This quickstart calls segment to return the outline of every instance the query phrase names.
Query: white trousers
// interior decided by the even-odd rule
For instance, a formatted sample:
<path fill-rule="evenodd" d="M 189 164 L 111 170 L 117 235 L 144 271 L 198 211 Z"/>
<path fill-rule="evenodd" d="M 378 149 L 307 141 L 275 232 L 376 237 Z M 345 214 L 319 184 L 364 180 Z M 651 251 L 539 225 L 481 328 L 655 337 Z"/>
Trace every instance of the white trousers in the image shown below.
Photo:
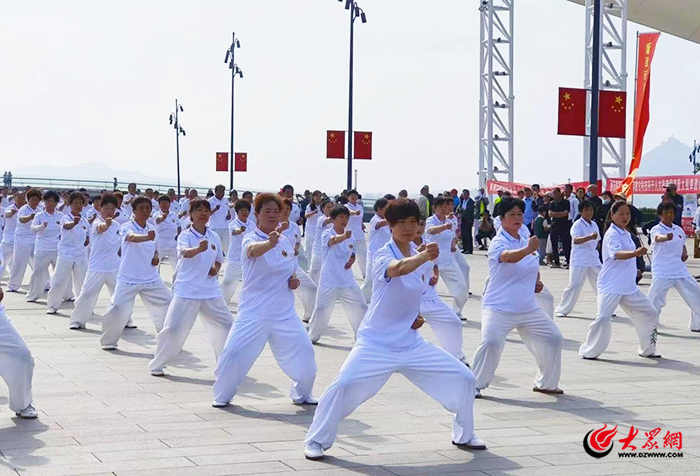
<path fill-rule="evenodd" d="M 634 324 L 640 344 L 638 353 L 643 356 L 648 356 L 656 353 L 657 328 L 659 320 L 659 315 L 646 295 L 639 288 L 636 293 L 631 295 L 605 294 L 599 293 L 597 298 L 598 312 L 596 319 L 590 326 L 586 341 L 580 346 L 579 356 L 589 358 L 596 358 L 602 354 L 610 343 L 612 332 L 611 318 L 619 304 L 630 318 Z"/>
<path fill-rule="evenodd" d="M 311 264 L 309 270 L 309 276 L 315 283 L 319 283 L 320 275 L 322 267 L 323 259 L 320 250 L 316 250 L 318 251 L 312 255 Z"/>
<path fill-rule="evenodd" d="M 587 278 L 595 294 L 597 294 L 597 280 L 601 267 L 599 266 L 575 266 L 571 265 L 569 271 L 569 283 L 567 287 L 564 291 L 560 302 L 556 309 L 556 313 L 562 313 L 566 315 L 572 311 L 584 287 Z"/>
<path fill-rule="evenodd" d="M 173 298 L 169 305 L 162 330 L 157 334 L 157 344 L 154 357 L 149 364 L 149 370 L 161 369 L 179 354 L 195 322 L 197 315 L 201 315 L 202 322 L 206 330 L 216 358 L 221 354 L 234 319 L 223 298 L 201 299 L 193 299 Z"/>
<path fill-rule="evenodd" d="M 364 280 L 361 289 L 367 303 L 369 304 L 371 300 L 373 285 L 373 275 L 372 271 L 373 267 L 373 256 L 369 255 L 366 264 L 366 268 Z"/>
<path fill-rule="evenodd" d="M 52 265 L 55 273 L 57 262 L 57 250 L 52 251 L 35 251 L 34 260 L 34 268 L 30 279 L 29 290 L 26 296 L 26 300 L 29 302 L 33 302 L 39 299 L 43 295 L 46 285 L 50 278 L 49 266 Z"/>
<path fill-rule="evenodd" d="M 691 309 L 691 316 L 689 324 L 689 329 L 696 331 L 700 331 L 700 285 L 691 277 L 673 279 L 653 277 L 651 286 L 648 293 L 648 297 L 652 305 L 656 310 L 659 315 L 666 304 L 666 296 L 670 288 L 675 288 L 685 302 Z"/>
<path fill-rule="evenodd" d="M 222 291 L 225 302 L 229 304 L 235 293 L 240 280 L 242 279 L 242 269 L 240 264 L 227 261 L 221 286 Z"/>
<path fill-rule="evenodd" d="M 463 340 L 461 320 L 449 306 L 440 298 L 421 301 L 420 308 L 420 314 L 431 327 L 442 347 L 450 354 L 459 360 L 465 359 L 462 350 Z"/>
<path fill-rule="evenodd" d="M 160 273 L 160 268 L 163 262 L 163 258 L 168 257 L 167 261 L 170 266 L 172 270 L 172 279 L 171 283 L 174 283 L 177 266 L 179 260 L 177 250 L 176 248 L 158 248 L 159 260 L 159 266 L 158 268 Z"/>
<path fill-rule="evenodd" d="M 13 262 L 14 247 L 14 243 L 9 243 L 3 242 L 0 247 L 0 253 L 2 253 L 2 260 L 0 260 L 0 280 L 3 279 L 6 268 L 10 272 Z"/>
<path fill-rule="evenodd" d="M 70 319 L 70 324 L 79 324 L 83 326 L 90 320 L 99 297 L 102 287 L 106 285 L 110 294 L 113 295 L 115 290 L 117 272 L 96 272 L 88 269 L 87 273 L 78 297 L 75 302 L 75 306 Z"/>
<path fill-rule="evenodd" d="M 17 290 L 21 287 L 25 272 L 28 264 L 33 269 L 34 244 L 21 244 L 15 243 L 13 251 L 13 262 L 9 279 L 7 285 L 10 290 Z"/>
<path fill-rule="evenodd" d="M 230 402 L 236 394 L 238 386 L 244 379 L 268 342 L 279 367 L 293 381 L 290 391 L 290 397 L 296 402 L 302 402 L 311 397 L 317 369 L 313 347 L 309 339 L 304 325 L 295 313 L 280 320 L 270 320 L 248 315 L 239 315 L 235 321 L 228 336 L 224 349 L 220 355 L 215 372 L 216 381 L 213 386 L 214 402 Z"/>
<path fill-rule="evenodd" d="M 136 295 L 140 296 L 148 312 L 157 332 L 161 332 L 172 294 L 159 277 L 155 282 L 140 284 L 130 284 L 122 281 L 118 281 L 106 312 L 103 318 L 102 328 L 101 345 L 117 345 L 119 339 L 132 314 Z"/>
<path fill-rule="evenodd" d="M 307 258 L 307 255 L 304 249 L 304 246 L 300 244 L 297 257 L 297 266 L 300 268 L 305 271 L 309 269 L 309 258 Z"/>
<path fill-rule="evenodd" d="M 315 305 L 315 301 L 317 293 L 317 285 L 301 267 L 297 263 L 295 273 L 300 282 L 299 288 L 295 291 L 299 296 L 304 308 L 303 320 L 306 322 L 310 321 Z"/>
<path fill-rule="evenodd" d="M 305 247 L 307 259 L 309 262 L 309 266 L 310 266 L 313 256 L 314 244 L 315 234 L 310 233 L 307 226 L 305 237 Z"/>
<path fill-rule="evenodd" d="M 227 228 L 213 228 L 212 231 L 216 232 L 220 239 L 223 252 L 226 253 L 228 250 L 230 242 L 230 234 Z"/>
<path fill-rule="evenodd" d="M 32 383 L 34 364 L 33 358 L 28 348 L 22 338 L 13 326 L 4 310 L 0 314 L 0 376 L 5 382 L 9 389 L 9 406 L 12 411 L 19 412 L 28 407 L 32 402 Z"/>
<path fill-rule="evenodd" d="M 538 305 L 550 318 L 554 318 L 554 297 L 547 287 L 545 285 L 539 293 L 535 293 L 535 300 Z"/>
<path fill-rule="evenodd" d="M 533 354 L 538 367 L 538 371 L 534 380 L 535 387 L 552 391 L 558 388 L 561 372 L 561 357 L 563 337 L 560 331 L 552 319 L 540 308 L 533 311 L 520 313 L 504 313 L 493 309 L 487 308 L 482 310 L 482 321 L 481 326 L 482 340 L 474 356 L 472 366 L 476 379 L 476 387 L 480 389 L 487 388 L 493 378 L 501 357 L 505 344 L 507 336 L 513 329 L 517 330 L 527 349 Z"/>
<path fill-rule="evenodd" d="M 440 276 L 453 298 L 453 309 L 459 316 L 468 298 L 468 292 L 467 285 L 464 279 L 464 274 L 460 268 L 456 261 L 452 260 L 449 264 L 438 265 Z"/>
<path fill-rule="evenodd" d="M 76 293 L 80 292 L 87 272 L 87 260 L 71 261 L 59 257 L 51 281 L 51 286 L 47 296 L 47 309 L 59 309 L 63 301 L 71 298 L 73 294 L 71 290 L 71 277 L 72 279 L 72 287 Z"/>
<path fill-rule="evenodd" d="M 475 390 L 475 377 L 468 367 L 445 351 L 427 342 L 423 342 L 415 347 L 398 352 L 369 345 L 355 345 L 332 384 L 327 388 L 321 398 L 305 441 L 318 443 L 325 449 L 330 448 L 335 440 L 339 423 L 363 403 L 378 393 L 393 373 L 400 373 L 423 391 L 441 404 L 449 411 L 455 414 L 453 419 L 452 440 L 457 443 L 467 443 L 474 435 L 473 411 Z"/>
<path fill-rule="evenodd" d="M 326 330 L 328 326 L 336 300 L 340 300 L 349 321 L 353 329 L 355 336 L 363 319 L 368 307 L 365 299 L 359 287 L 355 283 L 353 286 L 342 288 L 332 288 L 319 285 L 314 310 L 310 320 L 309 331 L 309 336 L 312 342 L 317 342 Z"/>
<path fill-rule="evenodd" d="M 465 256 L 458 251 L 453 253 L 454 258 L 463 274 L 468 292 L 470 289 L 470 266 Z"/>
<path fill-rule="evenodd" d="M 356 263 L 359 267 L 363 278 L 367 277 L 366 276 L 367 254 L 367 246 L 364 233 L 360 236 L 354 236 L 355 240 L 355 245 Z"/>

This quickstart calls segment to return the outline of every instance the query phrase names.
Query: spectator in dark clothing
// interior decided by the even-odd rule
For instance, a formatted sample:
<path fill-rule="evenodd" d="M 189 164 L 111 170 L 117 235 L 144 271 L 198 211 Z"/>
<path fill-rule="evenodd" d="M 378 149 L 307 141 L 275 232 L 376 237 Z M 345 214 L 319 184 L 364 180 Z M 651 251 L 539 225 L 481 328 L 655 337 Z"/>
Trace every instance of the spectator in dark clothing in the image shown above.
<path fill-rule="evenodd" d="M 304 198 L 299 202 L 299 206 L 301 211 L 301 217 L 300 217 L 303 221 L 303 229 L 302 236 L 305 236 L 306 219 L 305 215 L 305 211 L 311 200 L 311 193 L 308 189 L 304 193 Z"/>
<path fill-rule="evenodd" d="M 461 210 L 461 223 L 460 227 L 461 231 L 462 249 L 462 253 L 467 254 L 473 254 L 473 248 L 474 240 L 472 230 L 473 230 L 475 215 L 475 202 L 470 196 L 470 190 L 463 190 L 463 194 L 461 202 L 458 208 Z"/>
<path fill-rule="evenodd" d="M 482 241 L 483 239 L 488 238 L 490 241 L 494 237 L 496 232 L 493 221 L 490 217 L 490 213 L 486 209 L 482 214 L 481 218 L 478 225 L 478 231 L 476 236 L 476 240 L 479 245 L 479 250 L 486 250 L 487 248 Z"/>
<path fill-rule="evenodd" d="M 559 243 L 561 243 L 567 263 L 566 267 L 568 268 L 570 258 L 571 246 L 571 241 L 569 220 L 570 210 L 570 202 L 562 196 L 561 190 L 557 187 L 552 192 L 554 200 L 550 203 L 549 214 L 552 221 L 551 232 L 551 237 L 553 252 L 553 267 L 557 268 L 561 267 L 558 250 Z"/>
<path fill-rule="evenodd" d="M 599 199 L 600 203 L 594 214 L 594 219 L 598 225 L 600 230 L 604 230 L 604 226 L 610 209 L 612 205 L 613 197 L 611 192 L 605 191 Z"/>
<path fill-rule="evenodd" d="M 544 199 L 541 193 L 539 184 L 532 184 L 531 188 L 533 195 L 532 194 L 533 199 L 531 205 L 534 212 L 538 215 L 540 207 L 544 204 Z"/>
<path fill-rule="evenodd" d="M 602 205 L 603 201 L 598 195 L 598 188 L 596 184 L 590 184 L 588 187 L 588 191 L 587 196 L 589 201 L 594 204 L 595 211 Z"/>

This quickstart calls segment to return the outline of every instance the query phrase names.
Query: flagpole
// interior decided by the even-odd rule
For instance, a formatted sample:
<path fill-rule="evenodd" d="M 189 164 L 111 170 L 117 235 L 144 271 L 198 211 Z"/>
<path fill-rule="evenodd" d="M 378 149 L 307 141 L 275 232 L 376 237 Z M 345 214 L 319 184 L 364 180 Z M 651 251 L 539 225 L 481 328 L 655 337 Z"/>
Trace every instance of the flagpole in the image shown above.
<path fill-rule="evenodd" d="M 593 34 L 592 56 L 591 60 L 592 64 L 591 105 L 590 155 L 589 162 L 589 180 L 591 184 L 597 184 L 598 179 L 599 143 L 599 136 L 598 132 L 599 122 L 599 102 L 600 82 L 601 32 L 601 16 L 602 0 L 593 0 L 594 4 Z"/>

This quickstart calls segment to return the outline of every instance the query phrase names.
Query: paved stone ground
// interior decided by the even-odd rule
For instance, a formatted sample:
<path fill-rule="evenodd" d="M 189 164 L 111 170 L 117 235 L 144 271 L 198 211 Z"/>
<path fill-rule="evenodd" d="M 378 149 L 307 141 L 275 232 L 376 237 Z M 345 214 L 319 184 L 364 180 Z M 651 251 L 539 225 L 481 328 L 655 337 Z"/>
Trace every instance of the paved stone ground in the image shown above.
<path fill-rule="evenodd" d="M 556 319 L 564 335 L 562 387 L 567 393 L 557 398 L 531 392 L 536 366 L 516 333 L 510 334 L 495 382 L 475 406 L 476 431 L 488 443 L 489 451 L 473 453 L 457 449 L 450 443 L 450 414 L 398 374 L 390 379 L 381 392 L 342 423 L 337 441 L 325 462 L 307 462 L 302 455 L 302 442 L 315 410 L 292 405 L 288 396 L 289 383 L 266 348 L 230 408 L 224 411 L 211 408 L 214 358 L 201 325 L 197 323 L 179 359 L 167 369 L 168 377 L 152 378 L 145 367 L 154 350 L 155 332 L 140 300 L 134 310 L 138 330 L 126 331 L 118 352 L 104 352 L 98 345 L 99 321 L 89 324 L 87 331 L 68 331 L 69 305 L 57 316 L 48 316 L 43 305 L 25 303 L 23 294 L 6 294 L 5 306 L 35 356 L 34 396 L 41 418 L 32 422 L 14 418 L 7 408 L 7 389 L 0 384 L 0 475 L 94 475 L 203 476 L 255 474 L 308 476 L 511 475 L 700 474 L 700 369 L 695 365 L 700 357 L 700 335 L 687 331 L 689 311 L 675 291 L 671 291 L 659 331 L 659 349 L 665 358 L 656 362 L 637 357 L 635 331 L 622 312 L 614 321 L 611 348 L 597 361 L 581 361 L 576 352 L 595 313 L 595 295 L 586 287 L 572 317 Z M 621 444 L 616 442 L 613 454 L 598 460 L 587 455 L 581 446 L 584 434 L 605 424 L 619 426 L 617 440 L 627 435 L 630 424 L 641 430 L 634 444 L 640 449 L 646 440 L 642 433 L 661 426 L 660 445 L 667 430 L 683 432 L 683 459 L 622 459 L 616 456 Z M 315 389 L 319 397 L 336 374 L 352 345 L 352 335 L 341 308 L 337 305 L 329 332 L 315 349 L 319 368 Z M 465 351 L 470 360 L 480 339 L 479 297 L 487 269 L 483 252 L 471 256 L 473 296 L 464 310 L 470 321 L 464 325 Z M 543 279 L 558 300 L 569 276 L 566 270 L 543 269 Z M 700 275 L 700 260 L 690 260 L 691 273 Z M 421 331 L 426 338 L 436 341 L 427 325 Z M 98 313 L 107 305 L 106 291 L 98 305 Z M 649 282 L 648 276 L 641 286 L 646 292 Z"/>

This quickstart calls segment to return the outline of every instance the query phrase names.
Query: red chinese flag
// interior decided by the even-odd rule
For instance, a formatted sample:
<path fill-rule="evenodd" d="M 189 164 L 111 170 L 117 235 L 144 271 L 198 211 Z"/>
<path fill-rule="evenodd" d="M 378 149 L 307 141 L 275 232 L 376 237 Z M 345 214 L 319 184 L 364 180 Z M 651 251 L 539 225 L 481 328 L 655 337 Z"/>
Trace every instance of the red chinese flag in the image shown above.
<path fill-rule="evenodd" d="M 586 133 L 586 118 L 587 94 L 585 89 L 567 88 L 559 88 L 558 107 L 558 135 L 571 135 L 584 136 Z"/>
<path fill-rule="evenodd" d="M 217 172 L 221 171 L 225 172 L 228 171 L 228 153 L 226 152 L 217 152 L 216 155 L 216 170 Z"/>
<path fill-rule="evenodd" d="M 340 159 L 345 159 L 345 131 L 337 131 L 327 130 L 327 158 Z"/>
<path fill-rule="evenodd" d="M 625 138 L 626 132 L 626 92 L 614 91 L 600 91 L 599 112 L 599 136 L 604 137 Z"/>
<path fill-rule="evenodd" d="M 237 172 L 246 172 L 247 170 L 247 153 L 235 153 L 235 166 L 234 170 Z"/>
<path fill-rule="evenodd" d="M 360 131 L 354 133 L 354 159 L 372 160 L 372 132 L 358 132 Z"/>

